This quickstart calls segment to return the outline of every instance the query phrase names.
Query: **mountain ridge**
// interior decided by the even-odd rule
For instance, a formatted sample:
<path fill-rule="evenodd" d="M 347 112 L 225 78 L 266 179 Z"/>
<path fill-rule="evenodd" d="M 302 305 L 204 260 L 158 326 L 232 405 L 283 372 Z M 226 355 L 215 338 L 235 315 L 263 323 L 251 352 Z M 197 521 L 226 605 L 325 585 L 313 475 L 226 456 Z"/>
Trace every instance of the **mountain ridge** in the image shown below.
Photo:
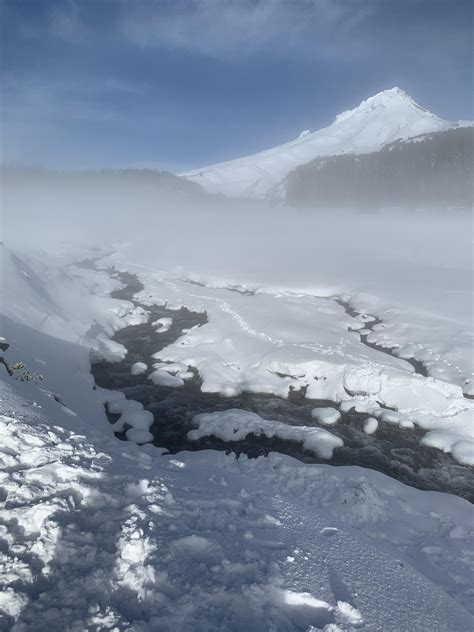
<path fill-rule="evenodd" d="M 436 116 L 415 102 L 408 94 L 397 86 L 376 94 L 363 101 L 355 108 L 340 113 L 330 125 L 314 132 L 304 130 L 297 138 L 278 146 L 247 156 L 182 173 L 181 176 L 198 183 L 207 191 L 237 197 L 249 197 L 264 198 L 279 190 L 281 182 L 294 169 L 319 157 L 351 153 L 360 154 L 374 152 L 397 140 L 406 139 L 428 133 L 472 125 L 470 121 L 447 121 Z"/>

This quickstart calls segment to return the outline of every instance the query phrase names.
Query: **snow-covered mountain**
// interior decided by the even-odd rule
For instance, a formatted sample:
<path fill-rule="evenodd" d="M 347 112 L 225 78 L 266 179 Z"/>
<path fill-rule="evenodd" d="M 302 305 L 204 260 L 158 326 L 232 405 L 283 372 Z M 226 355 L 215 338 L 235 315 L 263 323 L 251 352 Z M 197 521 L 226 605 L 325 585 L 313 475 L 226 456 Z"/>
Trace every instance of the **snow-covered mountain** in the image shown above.
<path fill-rule="evenodd" d="M 410 138 L 424 133 L 440 131 L 455 127 L 471 125 L 465 121 L 454 122 L 441 119 L 419 105 L 400 88 L 395 87 L 379 93 L 362 102 L 357 108 L 341 113 L 330 126 L 312 133 L 308 131 L 302 132 L 297 139 L 284 144 L 253 155 L 195 170 L 181 175 L 200 184 L 209 192 L 241 197 L 263 197 L 277 190 L 284 177 L 295 168 L 320 156 L 336 155 L 346 153 L 364 153 L 377 151 L 386 145 L 400 139 Z"/>

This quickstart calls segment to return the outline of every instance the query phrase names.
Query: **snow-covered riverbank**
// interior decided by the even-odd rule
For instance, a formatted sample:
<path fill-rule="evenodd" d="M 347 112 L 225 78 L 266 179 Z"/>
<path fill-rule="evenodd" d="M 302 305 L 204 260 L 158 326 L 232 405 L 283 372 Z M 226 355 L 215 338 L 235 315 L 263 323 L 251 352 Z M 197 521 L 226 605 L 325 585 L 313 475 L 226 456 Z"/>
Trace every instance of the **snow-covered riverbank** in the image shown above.
<path fill-rule="evenodd" d="M 3 353 L 9 365 L 21 360 L 31 373 L 39 372 L 44 380 L 23 382 L 1 371 L 1 431 L 2 608 L 6 627 L 21 630 L 91 629 L 170 630 L 303 629 L 350 630 L 360 626 L 375 630 L 469 630 L 474 622 L 469 612 L 472 581 L 472 505 L 454 496 L 411 489 L 381 474 L 360 468 L 305 465 L 281 454 L 252 460 L 207 451 L 163 457 L 159 448 L 118 442 L 105 415 L 103 404 L 119 396 L 92 387 L 89 358 L 121 359 L 126 349 L 109 339 L 118 328 L 147 320 L 147 314 L 129 302 L 108 297 L 117 284 L 108 274 L 74 267 L 62 268 L 2 249 L 2 333 L 10 347 Z M 357 321 L 329 298 L 294 292 L 261 291 L 251 296 L 224 288 L 197 287 L 175 273 L 144 271 L 129 265 L 145 285 L 140 300 L 207 311 L 209 323 L 188 332 L 164 351 L 162 359 L 196 367 L 204 384 L 224 393 L 226 388 L 264 390 L 286 395 L 290 386 L 320 389 L 342 405 L 372 408 L 384 404 L 401 409 L 403 418 L 378 423 L 398 423 L 407 418 L 428 431 L 445 432 L 442 448 L 469 441 L 469 425 L 461 420 L 472 404 L 455 384 L 414 375 L 411 365 L 362 344 L 353 326 Z M 119 251 L 107 261 L 125 267 L 124 253 Z"/>
<path fill-rule="evenodd" d="M 370 630 L 468 631 L 474 621 L 467 611 L 471 604 L 472 559 L 467 555 L 472 546 L 472 506 L 465 501 L 445 494 L 416 491 L 371 470 L 304 465 L 278 454 L 250 461 L 214 452 L 185 453 L 172 457 L 160 456 L 160 450 L 120 442 L 83 424 L 74 416 L 76 430 L 67 429 L 60 406 L 39 392 L 32 409 L 30 384 L 2 384 L 2 407 L 12 415 L 0 417 L 2 472 L 1 534 L 4 545 L 1 555 L 3 625 L 19 630 L 173 630 L 299 629 L 352 630 L 359 627 Z"/>
<path fill-rule="evenodd" d="M 303 390 L 308 398 L 334 401 L 346 410 L 353 408 L 370 416 L 383 416 L 385 407 L 397 411 L 383 420 L 397 424 L 402 432 L 416 425 L 426 431 L 423 443 L 451 453 L 460 464 L 474 465 L 474 403 L 464 396 L 460 382 L 467 381 L 458 365 L 449 374 L 451 348 L 443 341 L 445 353 L 438 356 L 438 364 L 445 366 L 444 379 L 416 374 L 412 365 L 402 357 L 418 356 L 413 347 L 426 347 L 424 358 L 436 353 L 426 341 L 431 332 L 422 336 L 423 343 L 416 343 L 417 326 L 412 327 L 408 318 L 403 321 L 402 333 L 410 342 L 397 341 L 391 315 L 400 320 L 399 310 L 386 310 L 383 315 L 388 320 L 367 335 L 373 342 L 396 348 L 400 357 L 383 353 L 379 349 L 363 344 L 359 331 L 364 329 L 368 312 L 361 311 L 351 317 L 332 292 L 319 296 L 308 292 L 261 287 L 255 292 L 236 290 L 235 284 L 222 283 L 217 287 L 196 284 L 183 275 L 155 271 L 135 261 L 126 265 L 138 275 L 144 289 L 136 295 L 141 305 L 165 304 L 172 309 L 183 307 L 207 314 L 208 322 L 183 334 L 177 341 L 156 354 L 155 359 L 197 369 L 205 392 L 217 392 L 229 397 L 245 391 L 267 393 L 288 397 L 290 391 Z M 102 265 L 112 264 L 125 269 L 124 253 L 119 251 L 105 259 Z M 459 364 L 469 365 L 471 347 L 466 343 Z M 428 363 L 428 371 L 436 365 Z"/>

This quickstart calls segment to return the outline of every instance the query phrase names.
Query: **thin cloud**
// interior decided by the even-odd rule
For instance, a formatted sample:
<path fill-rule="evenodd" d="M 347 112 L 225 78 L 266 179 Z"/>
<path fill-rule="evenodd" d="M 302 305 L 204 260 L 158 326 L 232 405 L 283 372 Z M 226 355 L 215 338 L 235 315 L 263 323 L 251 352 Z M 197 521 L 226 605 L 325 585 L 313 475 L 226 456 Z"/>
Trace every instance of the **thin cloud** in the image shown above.
<path fill-rule="evenodd" d="M 132 42 L 142 47 L 155 46 L 174 48 L 219 58 L 248 56 L 264 48 L 271 47 L 280 52 L 312 49 L 327 50 L 336 31 L 337 39 L 345 37 L 372 14 L 375 3 L 356 0 L 303 0 L 296 2 L 285 0 L 194 0 L 190 2 L 181 0 L 171 3 L 158 0 L 143 2 L 139 0 L 132 3 L 122 2 L 118 23 L 118 30 Z"/>

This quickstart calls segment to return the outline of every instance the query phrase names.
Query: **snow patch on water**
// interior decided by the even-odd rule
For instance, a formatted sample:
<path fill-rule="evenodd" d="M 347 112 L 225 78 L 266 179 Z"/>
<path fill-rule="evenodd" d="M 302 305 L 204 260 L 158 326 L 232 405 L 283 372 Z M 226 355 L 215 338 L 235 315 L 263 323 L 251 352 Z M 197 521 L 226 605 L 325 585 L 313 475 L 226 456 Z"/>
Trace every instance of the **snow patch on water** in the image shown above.
<path fill-rule="evenodd" d="M 283 440 L 296 441 L 302 443 L 304 449 L 311 451 L 324 459 L 330 459 L 335 448 L 343 446 L 343 440 L 322 429 L 306 426 L 290 426 L 284 423 L 264 419 L 255 413 L 239 409 L 231 409 L 225 411 L 196 415 L 191 422 L 197 427 L 188 433 L 188 438 L 194 441 L 206 436 L 212 435 L 229 442 L 241 441 L 251 434 L 258 436 L 263 435 L 269 438 L 276 437 Z"/>

